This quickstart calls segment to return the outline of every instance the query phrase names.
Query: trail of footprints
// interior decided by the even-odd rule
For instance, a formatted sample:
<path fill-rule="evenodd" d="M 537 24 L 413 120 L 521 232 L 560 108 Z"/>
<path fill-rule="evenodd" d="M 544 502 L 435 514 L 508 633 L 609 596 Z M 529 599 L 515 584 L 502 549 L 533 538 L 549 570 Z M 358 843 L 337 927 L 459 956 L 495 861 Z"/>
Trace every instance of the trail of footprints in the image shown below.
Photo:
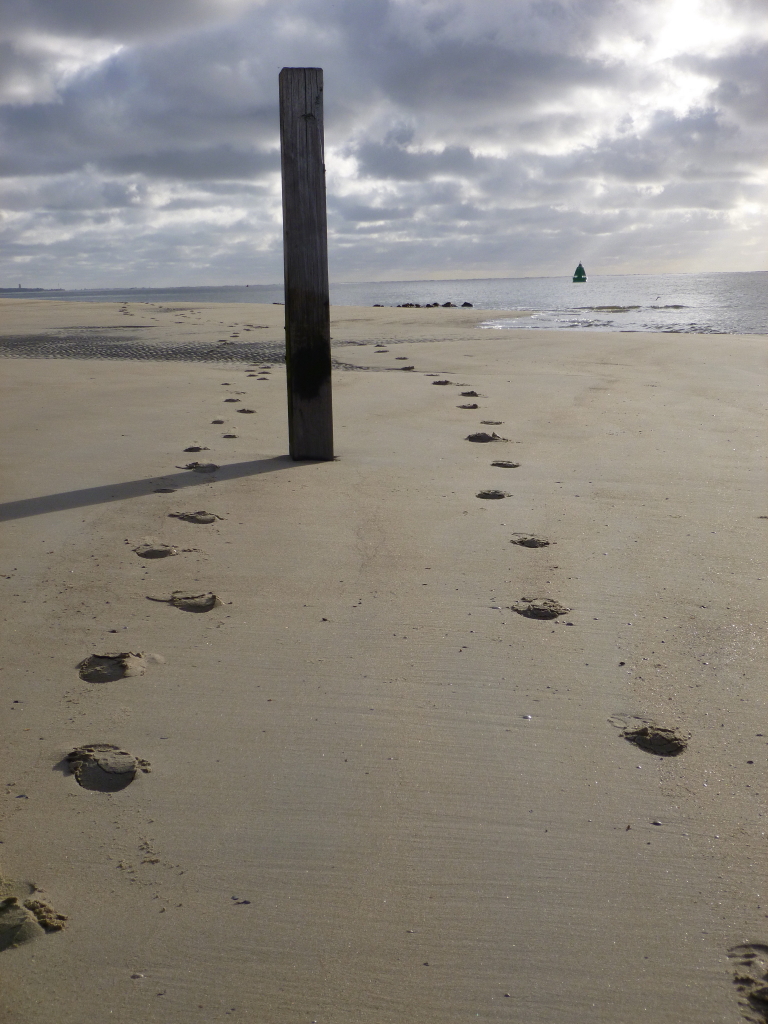
<path fill-rule="evenodd" d="M 64 927 L 68 918 L 56 912 L 32 884 L 8 881 L 0 875 L 0 950 L 11 948 Z M 78 785 L 90 791 L 115 794 L 130 785 L 139 774 L 151 772 L 150 763 L 110 743 L 88 743 L 70 751 L 65 760 Z M 727 953 L 734 966 L 734 980 L 743 1017 L 754 1024 L 768 1024 L 768 944 L 746 943 L 734 947 Z M 623 738 L 645 752 L 662 757 L 673 757 L 685 752 L 689 738 L 679 731 L 646 719 L 617 715 L 609 719 Z M 144 674 L 151 664 L 163 663 L 162 656 L 137 652 L 122 652 L 114 654 L 90 654 L 77 667 L 81 678 L 96 685 Z M 552 620 L 572 610 L 550 596 L 523 597 L 506 607 L 529 619 Z M 168 596 L 147 595 L 148 600 L 166 603 L 180 610 L 193 613 L 207 613 L 222 603 L 214 592 L 192 593 L 176 590 Z M 143 559 L 158 559 L 178 555 L 179 548 L 150 536 L 132 550 Z M 198 525 L 212 525 L 223 518 L 207 510 L 169 512 L 167 516 Z M 533 533 L 515 532 L 509 542 L 519 547 L 532 549 L 550 546 L 551 540 Z M 465 438 L 471 443 L 503 443 L 509 440 L 494 433 L 473 432 Z M 509 498 L 509 492 L 490 487 L 476 493 L 483 500 Z M 214 473 L 219 467 L 213 463 L 190 462 L 183 468 L 200 473 Z M 270 366 L 250 367 L 246 376 L 268 381 Z M 500 459 L 489 463 L 494 469 L 519 469 L 520 462 Z M 236 392 L 223 400 L 230 405 L 240 403 L 243 392 Z M 443 387 L 462 387 L 445 378 L 431 383 Z M 473 389 L 459 392 L 462 398 L 483 398 Z M 203 445 L 191 445 L 184 452 L 195 453 L 210 450 Z M 477 402 L 458 405 L 461 410 L 478 410 Z M 482 425 L 501 425 L 503 421 L 483 420 Z M 225 426 L 225 420 L 217 417 L 211 424 Z M 221 437 L 234 439 L 237 435 L 228 430 Z M 254 413 L 253 409 L 241 408 L 237 413 Z M 158 488 L 158 493 L 167 493 L 173 489 Z M 228 381 L 221 386 L 232 387 Z M 375 351 L 386 352 L 381 346 Z"/>
<path fill-rule="evenodd" d="M 53 909 L 34 884 L 5 879 L 0 872 L 0 951 L 17 947 L 48 933 L 58 931 L 65 927 L 67 918 Z M 69 752 L 62 763 L 82 788 L 99 793 L 117 793 L 126 788 L 141 774 L 152 771 L 149 762 L 113 744 L 95 742 L 84 744 Z M 127 678 L 143 676 L 151 665 L 164 663 L 162 656 L 143 652 L 90 654 L 77 665 L 80 678 L 92 684 L 105 684 Z M 167 596 L 146 595 L 149 601 L 166 603 L 181 611 L 193 613 L 206 613 L 221 605 L 221 599 L 211 591 L 199 593 L 175 591 Z M 163 559 L 199 549 L 179 547 L 154 537 L 148 537 L 132 549 L 138 557 L 146 560 Z M 194 511 L 171 511 L 167 516 L 196 525 L 212 525 L 224 518 L 216 513 L 202 509 Z M 213 463 L 191 462 L 181 468 L 200 473 L 213 474 L 220 467 Z M 263 381 L 269 380 L 270 364 L 247 369 L 247 376 Z M 195 453 L 209 450 L 206 446 L 195 444 L 187 447 L 184 452 Z M 154 493 L 173 493 L 175 489 L 160 487 Z M 241 408 L 238 413 L 253 414 L 255 409 Z M 225 419 L 217 418 L 211 422 L 216 425 L 225 425 Z M 239 403 L 240 397 L 229 397 L 224 402 Z M 238 436 L 229 430 L 221 437 L 233 438 Z"/>
<path fill-rule="evenodd" d="M 727 954 L 733 965 L 733 981 L 739 996 L 739 1007 L 744 1018 L 752 1024 L 768 1024 L 768 944 L 756 943 L 744 943 L 731 948 Z M 633 716 L 615 715 L 609 719 L 610 724 L 620 729 L 620 736 L 644 752 L 658 757 L 676 757 L 684 753 L 691 737 L 677 728 L 664 726 L 654 721 Z M 508 608 L 529 619 L 551 620 L 567 613 L 571 610 L 553 597 L 521 597 Z M 525 548 L 541 548 L 549 545 L 551 540 L 532 533 L 516 532 L 509 538 L 512 544 Z M 479 431 L 467 434 L 466 441 L 477 444 L 510 442 L 497 434 Z M 476 496 L 481 499 L 500 499 L 510 496 L 508 492 L 494 488 L 478 491 Z M 520 467 L 519 461 L 495 460 L 490 463 L 493 468 L 515 469 Z M 464 386 L 445 379 L 431 381 L 435 387 Z M 474 389 L 459 392 L 462 398 L 483 398 Z M 475 402 L 459 404 L 457 408 L 469 411 L 481 407 Z M 482 425 L 501 425 L 501 421 L 481 420 Z"/>

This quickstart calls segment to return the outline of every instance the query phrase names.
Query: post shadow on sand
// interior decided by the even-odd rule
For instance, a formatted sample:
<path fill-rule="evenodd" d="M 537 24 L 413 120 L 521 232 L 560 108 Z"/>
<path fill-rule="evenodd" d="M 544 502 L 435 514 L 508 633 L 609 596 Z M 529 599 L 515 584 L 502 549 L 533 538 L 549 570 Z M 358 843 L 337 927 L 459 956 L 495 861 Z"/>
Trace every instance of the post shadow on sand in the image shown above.
<path fill-rule="evenodd" d="M 273 457 L 221 466 L 214 473 L 203 475 L 187 470 L 178 473 L 93 487 L 0 503 L 0 521 L 9 521 L 44 514 L 151 495 L 160 487 L 177 490 L 194 487 L 204 484 L 242 478 L 287 469 L 297 469 L 302 465 L 313 465 L 327 460 L 303 460 L 297 463 L 287 455 Z"/>

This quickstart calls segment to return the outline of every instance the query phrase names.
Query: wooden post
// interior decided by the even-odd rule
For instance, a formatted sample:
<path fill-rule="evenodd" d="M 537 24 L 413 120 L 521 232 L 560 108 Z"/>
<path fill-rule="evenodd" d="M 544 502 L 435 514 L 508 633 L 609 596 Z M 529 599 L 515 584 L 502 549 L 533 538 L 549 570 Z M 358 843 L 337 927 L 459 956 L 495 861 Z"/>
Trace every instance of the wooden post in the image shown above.
<path fill-rule="evenodd" d="M 284 257 L 285 319 L 289 433 L 289 450 L 292 459 L 333 459 L 333 443 L 330 332 L 323 121 L 323 73 L 321 68 L 282 68 L 279 78 Z"/>

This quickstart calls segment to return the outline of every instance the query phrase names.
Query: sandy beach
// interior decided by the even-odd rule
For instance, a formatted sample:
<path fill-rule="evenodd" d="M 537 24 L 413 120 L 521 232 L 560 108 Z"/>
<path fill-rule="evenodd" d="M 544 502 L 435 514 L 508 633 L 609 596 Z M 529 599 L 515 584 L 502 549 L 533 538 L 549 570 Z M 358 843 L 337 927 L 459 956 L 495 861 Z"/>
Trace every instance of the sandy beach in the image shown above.
<path fill-rule="evenodd" d="M 765 337 L 481 329 L 497 310 L 333 308 L 335 462 L 295 464 L 288 459 L 282 306 L 165 305 L 0 300 L 2 538 L 4 765 L 0 865 L 13 912 L 37 900 L 68 920 L 0 953 L 2 1024 L 220 1024 L 458 1024 L 473 1020 L 517 1024 L 702 1024 L 768 1019 L 761 995 L 768 969 L 766 619 Z M 685 748 L 676 756 L 656 756 L 622 735 L 650 723 L 671 730 Z M 95 743 L 122 750 L 115 791 L 89 788 Z M 130 674 L 102 682 L 80 677 L 85 658 L 123 654 Z M 209 611 L 185 611 L 179 596 L 217 595 Z M 546 597 L 565 609 L 553 619 L 524 614 Z M 175 549 L 168 557 L 143 557 L 143 543 Z M 177 516 L 202 510 L 217 518 L 192 523 Z M 522 533 L 547 541 L 537 548 L 514 543 Z"/>

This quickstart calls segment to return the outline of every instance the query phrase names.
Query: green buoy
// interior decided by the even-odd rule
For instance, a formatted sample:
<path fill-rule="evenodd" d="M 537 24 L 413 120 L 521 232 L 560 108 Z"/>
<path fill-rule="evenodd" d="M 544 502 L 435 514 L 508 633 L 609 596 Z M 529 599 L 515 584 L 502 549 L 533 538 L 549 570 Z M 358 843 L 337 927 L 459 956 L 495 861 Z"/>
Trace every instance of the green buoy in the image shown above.
<path fill-rule="evenodd" d="M 587 281 L 587 277 L 583 266 L 580 261 L 575 271 L 572 279 L 574 283 L 582 283 Z"/>

